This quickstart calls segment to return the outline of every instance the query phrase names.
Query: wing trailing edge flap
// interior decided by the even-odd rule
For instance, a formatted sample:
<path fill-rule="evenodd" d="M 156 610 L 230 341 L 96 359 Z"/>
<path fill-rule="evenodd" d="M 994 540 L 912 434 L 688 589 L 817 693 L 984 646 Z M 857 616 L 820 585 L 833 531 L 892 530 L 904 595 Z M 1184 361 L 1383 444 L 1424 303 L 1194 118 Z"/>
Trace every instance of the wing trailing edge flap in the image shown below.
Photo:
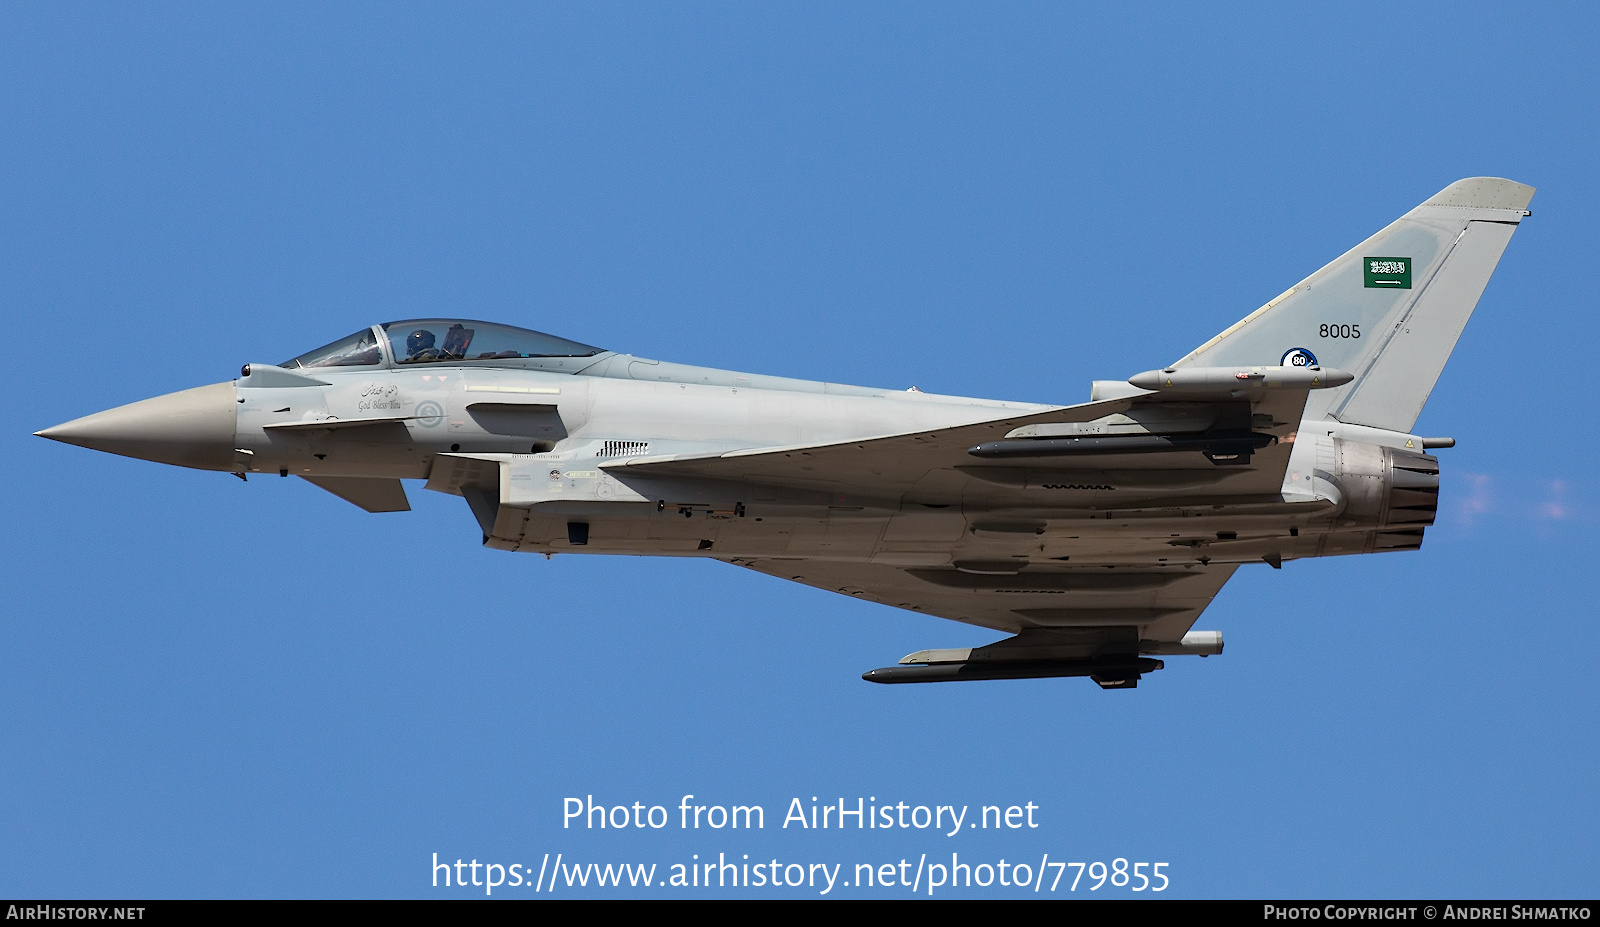
<path fill-rule="evenodd" d="M 375 513 L 407 511 L 411 509 L 403 485 L 399 479 L 385 478 L 322 476 L 313 476 L 301 475 L 302 479 L 369 512 Z"/>

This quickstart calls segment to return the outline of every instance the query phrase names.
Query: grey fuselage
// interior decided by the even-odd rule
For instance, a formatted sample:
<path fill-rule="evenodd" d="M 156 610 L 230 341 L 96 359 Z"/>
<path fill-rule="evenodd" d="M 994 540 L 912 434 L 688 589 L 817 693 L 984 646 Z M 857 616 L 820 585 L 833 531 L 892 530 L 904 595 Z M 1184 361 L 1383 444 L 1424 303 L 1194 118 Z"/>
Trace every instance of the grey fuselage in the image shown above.
<path fill-rule="evenodd" d="M 1422 446 L 1413 436 L 1322 421 L 1284 430 L 1301 436 L 1280 486 L 1249 485 L 1253 471 L 1215 466 L 1197 454 L 1097 455 L 1079 460 L 935 470 L 910 491 L 887 495 L 800 464 L 782 486 L 748 481 L 635 475 L 622 465 L 630 460 L 705 457 L 745 449 L 798 448 L 945 428 L 1062 408 L 752 375 L 605 353 L 595 357 L 524 360 L 517 367 L 474 364 L 285 370 L 257 363 L 238 381 L 194 390 L 233 407 L 231 432 L 201 465 L 209 469 L 318 478 L 425 479 L 429 488 L 467 497 L 491 547 L 542 553 L 571 552 L 856 561 L 910 568 L 1003 563 L 997 573 L 1104 566 L 1176 568 L 1416 547 L 1425 519 L 1411 518 L 1399 536 L 1385 518 L 1382 447 Z M 1072 427 L 1075 434 L 1137 434 L 1174 425 L 1114 416 Z M 586 525 L 582 539 L 571 535 L 574 521 Z"/>
<path fill-rule="evenodd" d="M 706 557 L 870 601 L 1014 633 L 987 648 L 919 651 L 865 677 L 878 683 L 1090 674 L 1104 688 L 1129 687 L 1160 663 L 1152 655 L 1221 653 L 1221 634 L 1190 629 L 1240 564 L 1418 548 L 1438 509 L 1439 465 L 1426 450 L 1455 443 L 1410 432 L 1534 193 L 1532 187 L 1497 177 L 1457 181 L 1168 367 L 1093 385 L 1089 403 L 1055 406 L 847 386 L 656 362 L 505 325 L 457 319 L 419 319 L 374 326 L 279 365 L 249 364 L 239 379 L 123 406 L 40 431 L 43 436 L 104 451 L 202 469 L 300 477 L 372 513 L 409 509 L 401 479 L 465 498 L 488 546 L 504 550 Z"/>

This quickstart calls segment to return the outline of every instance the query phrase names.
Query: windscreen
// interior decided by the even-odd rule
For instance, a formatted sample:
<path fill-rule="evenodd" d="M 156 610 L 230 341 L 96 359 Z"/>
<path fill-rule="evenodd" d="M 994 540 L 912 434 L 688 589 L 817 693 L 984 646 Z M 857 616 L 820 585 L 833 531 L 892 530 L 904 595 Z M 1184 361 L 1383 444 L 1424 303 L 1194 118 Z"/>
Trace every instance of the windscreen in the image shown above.
<path fill-rule="evenodd" d="M 382 358 L 377 338 L 372 329 L 368 328 L 278 365 L 288 369 L 302 368 L 380 365 Z"/>
<path fill-rule="evenodd" d="M 383 324 L 396 364 L 418 364 L 518 358 L 561 357 L 583 357 L 602 353 L 602 349 L 535 331 L 483 322 L 454 319 L 422 319 Z"/>

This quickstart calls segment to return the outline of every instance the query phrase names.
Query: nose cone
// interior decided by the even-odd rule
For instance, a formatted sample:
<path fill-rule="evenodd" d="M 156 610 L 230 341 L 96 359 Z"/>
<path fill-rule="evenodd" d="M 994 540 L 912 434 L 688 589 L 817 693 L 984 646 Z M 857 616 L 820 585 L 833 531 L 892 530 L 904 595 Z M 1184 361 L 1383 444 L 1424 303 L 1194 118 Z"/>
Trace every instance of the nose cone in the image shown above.
<path fill-rule="evenodd" d="M 234 384 L 227 382 L 181 391 L 103 411 L 37 432 L 41 437 L 114 454 L 199 469 L 233 470 L 236 422 L 236 400 Z"/>

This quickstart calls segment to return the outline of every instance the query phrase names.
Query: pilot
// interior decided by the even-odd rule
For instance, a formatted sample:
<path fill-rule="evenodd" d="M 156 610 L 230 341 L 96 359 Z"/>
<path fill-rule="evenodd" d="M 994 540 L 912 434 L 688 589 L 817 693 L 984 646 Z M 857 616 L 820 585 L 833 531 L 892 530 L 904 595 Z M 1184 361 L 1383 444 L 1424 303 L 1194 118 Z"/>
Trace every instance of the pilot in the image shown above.
<path fill-rule="evenodd" d="M 439 353 L 435 348 L 435 337 L 432 332 L 424 329 L 418 329 L 406 337 L 407 362 L 419 362 L 439 360 Z"/>

